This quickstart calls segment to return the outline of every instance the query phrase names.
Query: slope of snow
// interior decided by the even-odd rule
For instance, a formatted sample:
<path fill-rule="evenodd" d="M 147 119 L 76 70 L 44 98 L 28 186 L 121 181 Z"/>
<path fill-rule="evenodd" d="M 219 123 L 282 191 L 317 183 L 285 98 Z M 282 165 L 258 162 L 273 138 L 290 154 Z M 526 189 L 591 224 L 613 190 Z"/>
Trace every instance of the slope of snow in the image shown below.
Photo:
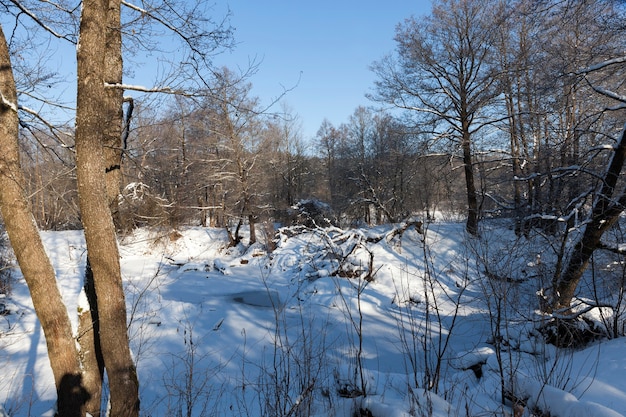
<path fill-rule="evenodd" d="M 361 408 L 378 417 L 413 416 L 512 415 L 512 403 L 501 400 L 502 382 L 525 402 L 525 417 L 535 405 L 556 416 L 626 416 L 625 339 L 599 342 L 579 352 L 546 346 L 535 330 L 542 317 L 534 308 L 550 256 L 535 242 L 518 240 L 501 230 L 486 231 L 484 240 L 467 238 L 460 223 L 429 224 L 426 239 L 411 226 L 401 237 L 392 235 L 392 226 L 346 231 L 335 229 L 282 231 L 276 251 L 267 254 L 262 246 L 227 248 L 227 234 L 221 229 L 193 228 L 163 233 L 142 229 L 120 240 L 121 261 L 126 288 L 131 341 L 139 372 L 142 416 L 169 416 L 190 409 L 194 416 L 239 416 L 286 415 L 297 408 L 302 415 L 350 417 Z M 18 273 L 7 307 L 11 314 L 0 316 L 0 416 L 52 416 L 55 394 L 43 336 L 24 283 Z M 80 296 L 86 251 L 81 231 L 41 233 L 58 275 L 58 283 L 73 321 Z"/>

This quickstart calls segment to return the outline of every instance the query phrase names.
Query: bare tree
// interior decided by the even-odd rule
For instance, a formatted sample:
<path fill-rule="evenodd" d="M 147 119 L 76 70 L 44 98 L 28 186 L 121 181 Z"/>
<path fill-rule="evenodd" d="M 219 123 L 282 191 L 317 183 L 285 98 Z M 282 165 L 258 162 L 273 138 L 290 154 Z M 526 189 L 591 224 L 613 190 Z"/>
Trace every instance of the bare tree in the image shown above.
<path fill-rule="evenodd" d="M 259 200 L 261 192 L 259 188 L 259 162 L 261 143 L 262 113 L 259 108 L 258 98 L 250 96 L 251 85 L 244 81 L 240 75 L 224 67 L 221 71 L 216 72 L 213 87 L 213 96 L 206 101 L 206 113 L 211 122 L 210 133 L 215 140 L 215 152 L 207 156 L 207 161 L 213 170 L 210 176 L 213 181 L 220 184 L 228 193 L 225 199 L 226 211 L 236 223 L 234 233 L 229 227 L 229 234 L 232 246 L 241 243 L 241 228 L 247 222 L 250 228 L 250 244 L 256 242 L 256 234 L 255 225 L 260 214 Z"/>
<path fill-rule="evenodd" d="M 352 195 L 354 192 L 352 177 L 354 177 L 353 166 L 345 165 L 344 157 L 350 150 L 348 127 L 345 123 L 336 127 L 329 120 L 324 119 L 316 135 L 316 144 L 321 160 L 321 165 L 323 182 L 316 196 L 325 201 L 338 213 L 343 212 L 349 208 Z"/>
<path fill-rule="evenodd" d="M 282 112 L 268 120 L 263 130 L 263 170 L 266 174 L 264 184 L 268 191 L 268 203 L 274 211 L 276 216 L 282 220 L 289 209 L 301 199 L 309 196 L 311 183 L 310 168 L 305 154 L 306 150 L 301 134 L 301 126 L 297 115 L 292 114 L 292 110 L 286 105 L 282 107 Z"/>
<path fill-rule="evenodd" d="M 20 156 L 24 173 L 27 181 L 25 185 L 28 194 L 31 198 L 32 211 L 39 227 L 48 230 L 60 230 L 80 228 L 80 219 L 77 201 L 74 165 L 74 154 L 73 149 L 62 145 L 53 137 L 45 132 L 20 129 Z M 21 124 L 27 124 L 27 121 L 21 120 Z M 73 138 L 67 141 L 73 145 Z"/>
<path fill-rule="evenodd" d="M 60 131 L 40 113 L 17 105 L 17 93 L 7 45 L 3 42 L 0 57 L 2 64 L 1 82 L 3 129 L 1 141 L 6 144 L 0 179 L 0 205 L 6 221 L 11 224 L 7 229 L 32 296 L 35 308 L 45 333 L 57 390 L 59 416 L 100 415 L 100 402 L 104 369 L 108 377 L 112 416 L 137 416 L 139 411 L 138 379 L 130 351 L 126 319 L 126 310 L 112 210 L 119 193 L 121 152 L 123 139 L 122 31 L 130 25 L 149 21 L 174 33 L 185 47 L 190 59 L 181 65 L 200 79 L 210 68 L 211 53 L 230 38 L 231 30 L 220 25 L 214 32 L 200 13 L 205 11 L 200 1 L 190 8 L 186 2 L 178 8 L 164 4 L 157 8 L 144 4 L 145 10 L 125 1 L 128 13 L 126 21 L 122 23 L 120 0 L 91 0 L 83 2 L 81 8 L 61 3 L 25 0 L 0 3 L 9 13 L 15 15 L 16 29 L 26 16 L 46 37 L 77 44 L 76 163 L 80 209 L 88 250 L 88 260 L 93 280 L 86 279 L 87 291 L 90 295 L 90 311 L 80 311 L 80 333 L 77 338 L 86 352 L 95 352 L 97 357 L 78 355 L 66 308 L 63 304 L 55 281 L 54 272 L 41 243 L 24 191 L 24 179 L 17 146 L 18 112 L 28 115 L 55 134 Z M 30 94 L 36 89 L 20 91 L 23 96 L 69 111 L 73 109 L 43 95 Z M 34 74 L 29 79 L 35 86 L 51 78 L 47 75 L 38 77 Z M 148 25 L 141 25 L 141 30 L 127 32 L 138 37 Z M 158 88 L 153 91 L 173 92 L 173 88 Z M 190 79 L 178 78 L 179 86 Z M 80 28 L 77 13 L 81 9 Z M 186 87 L 198 86 L 196 81 Z M 60 135 L 56 138 L 65 146 Z"/>
<path fill-rule="evenodd" d="M 500 24 L 496 26 L 497 39 L 494 56 L 499 68 L 498 77 L 503 93 L 502 111 L 508 115 L 504 124 L 497 124 L 505 133 L 500 142 L 509 141 L 510 185 L 500 197 L 500 207 L 516 214 L 516 232 L 526 234 L 533 228 L 553 234 L 559 231 L 556 218 L 567 220 L 567 227 L 576 226 L 576 218 L 584 216 L 582 208 L 595 179 L 589 172 L 596 172 L 603 164 L 596 148 L 607 140 L 601 132 L 613 131 L 614 118 L 605 112 L 606 102 L 593 95 L 592 89 L 575 74 L 578 69 L 586 67 L 599 60 L 609 59 L 619 48 L 621 33 L 606 26 L 618 16 L 616 2 L 578 1 L 561 1 L 539 2 L 519 0 L 512 2 L 501 2 L 497 5 Z"/>
<path fill-rule="evenodd" d="M 623 11 L 616 2 L 577 1 L 534 2 L 522 0 L 501 5 L 500 14 L 507 25 L 499 26 L 497 49 L 502 84 L 508 118 L 505 126 L 511 142 L 512 175 L 516 178 L 514 193 L 514 209 L 519 210 L 516 230 L 526 232 L 530 223 L 553 229 L 557 218 L 567 222 L 553 279 L 554 294 L 547 306 L 558 311 L 569 311 L 578 284 L 595 249 L 600 245 L 603 234 L 614 225 L 622 210 L 621 179 L 625 145 L 622 124 L 624 97 L 618 92 L 623 91 L 623 51 L 620 40 L 624 35 L 618 24 L 623 18 Z M 572 247 L 568 246 L 569 231 L 584 225 L 584 232 Z M 516 185 L 522 181 L 527 184 L 523 189 Z"/>
<path fill-rule="evenodd" d="M 55 273 L 41 241 L 24 189 L 24 179 L 19 158 L 18 137 L 18 113 L 17 94 L 8 50 L 4 35 L 0 27 L 0 90 L 2 101 L 0 105 L 0 141 L 3 151 L 0 160 L 0 206 L 10 240 L 24 277 L 31 293 L 32 300 L 46 338 L 47 347 L 56 387 L 58 416 L 72 416 L 81 417 L 85 415 L 84 405 L 90 394 L 82 387 L 82 374 L 79 357 L 72 331 L 69 316 L 56 283 Z"/>
<path fill-rule="evenodd" d="M 593 207 L 583 233 L 573 247 L 567 265 L 560 274 L 555 276 L 554 297 L 550 306 L 559 311 L 569 311 L 579 282 L 588 265 L 594 251 L 600 246 L 602 237 L 607 230 L 614 226 L 626 206 L 626 193 L 623 188 L 622 170 L 626 159 L 626 127 L 624 127 L 612 150 L 606 171 L 600 178 L 593 203 Z M 592 86 L 596 92 L 620 103 L 612 110 L 621 110 L 626 109 L 626 96 L 617 92 L 599 86 L 599 80 L 593 76 L 601 72 L 600 79 L 607 80 L 607 75 L 603 72 L 609 69 L 615 71 L 614 75 L 619 75 L 614 81 L 618 82 L 623 75 L 623 66 L 626 61 L 626 57 L 620 56 L 613 59 L 605 61 L 587 68 L 579 72 Z"/>
<path fill-rule="evenodd" d="M 552 306 L 556 311 L 569 310 L 579 282 L 588 265 L 592 255 L 599 246 L 603 234 L 614 225 L 626 206 L 626 192 L 615 190 L 626 156 L 626 127 L 622 132 L 614 149 L 612 158 L 595 201 L 590 220 L 586 225 L 582 237 L 577 241 L 572 250 L 571 256 L 565 269 L 556 281 L 555 294 Z"/>
<path fill-rule="evenodd" d="M 475 181 L 473 154 L 475 139 L 481 129 L 494 122 L 492 118 L 485 117 L 485 113 L 496 97 L 498 92 L 491 62 L 494 17 L 491 6 L 483 1 L 469 0 L 440 0 L 433 3 L 432 14 L 424 18 L 409 18 L 396 28 L 397 60 L 389 56 L 371 66 L 379 79 L 376 83 L 378 93 L 371 98 L 417 113 L 425 121 L 424 126 L 434 126 L 433 135 L 452 139 L 459 144 L 463 159 L 468 207 L 466 229 L 470 234 L 478 235 L 479 206 Z"/>
<path fill-rule="evenodd" d="M 108 376 L 111 402 L 111 414 L 118 416 L 139 416 L 138 379 L 134 363 L 130 351 L 126 319 L 126 307 L 120 267 L 116 234 L 107 196 L 104 153 L 105 129 L 110 113 L 106 110 L 121 107 L 121 101 L 105 91 L 106 72 L 105 59 L 107 48 L 106 41 L 110 10 L 108 0 L 83 1 L 80 31 L 80 46 L 77 50 L 77 70 L 78 88 L 76 120 L 76 164 L 78 189 L 81 214 L 97 302 L 99 332 L 98 337 L 102 351 L 102 360 Z M 119 11 L 119 7 L 113 7 L 113 11 Z"/>
<path fill-rule="evenodd" d="M 537 74 L 539 70 L 538 62 L 544 58 L 541 53 L 539 43 L 531 41 L 538 31 L 538 19 L 533 19 L 529 11 L 531 7 L 530 2 L 521 1 L 512 3 L 503 2 L 499 5 L 504 24 L 498 26 L 496 38 L 497 56 L 505 108 L 508 116 L 503 128 L 509 136 L 512 183 L 512 201 L 507 208 L 514 212 L 516 233 L 526 232 L 528 222 L 524 219 L 531 213 L 540 212 L 539 203 L 539 181 L 537 175 L 538 163 L 541 147 L 539 146 L 541 133 L 539 104 L 540 98 L 539 90 L 540 78 Z"/>
<path fill-rule="evenodd" d="M 373 114 L 370 137 L 368 143 L 365 163 L 359 173 L 361 188 L 361 202 L 367 204 L 374 217 L 373 221 L 379 224 L 383 222 L 397 222 L 403 220 L 415 209 L 416 201 L 413 200 L 413 194 L 419 191 L 414 182 L 416 174 L 417 165 L 410 163 L 418 156 L 413 146 L 414 138 L 405 125 L 398 120 L 385 113 Z"/>

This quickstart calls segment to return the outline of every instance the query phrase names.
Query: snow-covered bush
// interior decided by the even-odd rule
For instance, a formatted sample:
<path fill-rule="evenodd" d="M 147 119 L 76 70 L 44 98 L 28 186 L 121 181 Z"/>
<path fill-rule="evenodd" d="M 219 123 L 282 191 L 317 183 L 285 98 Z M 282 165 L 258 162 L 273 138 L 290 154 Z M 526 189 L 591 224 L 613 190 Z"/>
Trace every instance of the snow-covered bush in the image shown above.
<path fill-rule="evenodd" d="M 152 225 L 151 226 L 168 224 L 169 216 L 167 210 L 170 206 L 167 201 L 154 193 L 149 186 L 141 182 L 134 182 L 125 186 L 118 198 L 118 212 L 120 227 L 125 231 L 129 231 L 137 227 Z"/>
<path fill-rule="evenodd" d="M 292 207 L 291 206 L 290 217 L 292 225 L 303 225 L 307 227 L 327 227 L 336 225 L 337 223 L 336 217 L 332 209 L 328 204 L 318 200 L 311 199 L 309 200 L 301 200 Z"/>

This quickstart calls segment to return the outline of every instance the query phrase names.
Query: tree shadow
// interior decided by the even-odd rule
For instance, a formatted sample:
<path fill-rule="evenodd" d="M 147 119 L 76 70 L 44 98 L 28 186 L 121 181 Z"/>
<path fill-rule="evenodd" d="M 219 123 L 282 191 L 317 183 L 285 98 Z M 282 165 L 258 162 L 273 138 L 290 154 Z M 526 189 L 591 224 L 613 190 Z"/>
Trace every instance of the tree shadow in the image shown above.
<path fill-rule="evenodd" d="M 31 339 L 30 347 L 28 355 L 28 360 L 25 369 L 25 379 L 29 374 L 34 382 L 35 371 L 35 367 L 38 357 L 38 347 L 41 337 L 41 326 L 38 321 L 37 321 L 32 334 Z M 26 383 L 24 383 L 22 387 L 22 398 L 31 398 L 32 396 L 32 391 L 35 390 L 34 383 L 29 387 Z M 30 388 L 31 393 L 27 391 Z"/>
<path fill-rule="evenodd" d="M 57 401 L 58 410 L 54 417 L 77 417 L 82 416 L 81 410 L 83 407 L 91 397 L 87 390 L 83 387 L 81 375 L 73 374 L 65 374 L 62 378 L 57 394 L 58 396 L 58 403 Z"/>

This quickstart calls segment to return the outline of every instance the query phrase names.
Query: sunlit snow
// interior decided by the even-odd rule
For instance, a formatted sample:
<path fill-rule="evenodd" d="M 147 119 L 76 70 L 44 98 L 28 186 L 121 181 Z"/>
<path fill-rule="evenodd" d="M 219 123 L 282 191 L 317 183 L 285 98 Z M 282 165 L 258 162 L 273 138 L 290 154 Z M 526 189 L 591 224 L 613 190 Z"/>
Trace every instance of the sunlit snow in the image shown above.
<path fill-rule="evenodd" d="M 530 416 L 534 405 L 555 416 L 626 416 L 626 338 L 599 341 L 582 350 L 557 349 L 545 343 L 535 330 L 544 318 L 537 310 L 537 293 L 549 275 L 545 268 L 551 261 L 550 254 L 533 240 L 517 239 L 509 229 L 486 230 L 481 239 L 467 237 L 462 223 L 430 223 L 424 236 L 411 227 L 401 236 L 388 235 L 393 225 L 350 231 L 335 229 L 300 229 L 298 233 L 281 234 L 276 251 L 267 254 L 258 246 L 229 248 L 225 230 L 196 227 L 176 232 L 141 229 L 120 239 L 121 262 L 126 290 L 132 349 L 138 365 L 142 416 L 172 416 L 189 409 L 192 416 L 245 416 L 290 415 L 351 417 L 363 409 L 375 416 L 475 416 L 514 415 L 510 398 L 501 398 L 503 383 L 523 402 L 523 416 Z M 23 280 L 17 271 L 11 296 L 3 301 L 8 313 L 0 316 L 0 417 L 53 415 L 55 392 L 44 339 Z M 72 319 L 75 326 L 87 251 L 81 231 L 42 232 Z M 500 306 L 500 322 L 493 312 Z"/>

